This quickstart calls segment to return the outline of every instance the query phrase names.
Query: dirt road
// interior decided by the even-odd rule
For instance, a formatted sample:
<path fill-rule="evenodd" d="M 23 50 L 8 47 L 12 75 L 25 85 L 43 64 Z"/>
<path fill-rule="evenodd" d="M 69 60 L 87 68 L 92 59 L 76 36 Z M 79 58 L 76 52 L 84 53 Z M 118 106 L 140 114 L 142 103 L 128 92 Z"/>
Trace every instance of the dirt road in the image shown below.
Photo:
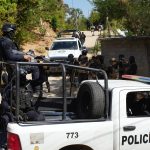
<path fill-rule="evenodd" d="M 94 32 L 94 37 L 91 32 L 92 31 L 83 31 L 85 34 L 86 35 L 86 39 L 84 45 L 89 49 L 93 47 L 94 47 L 95 43 L 98 38 L 99 34 L 99 32 L 97 31 Z"/>

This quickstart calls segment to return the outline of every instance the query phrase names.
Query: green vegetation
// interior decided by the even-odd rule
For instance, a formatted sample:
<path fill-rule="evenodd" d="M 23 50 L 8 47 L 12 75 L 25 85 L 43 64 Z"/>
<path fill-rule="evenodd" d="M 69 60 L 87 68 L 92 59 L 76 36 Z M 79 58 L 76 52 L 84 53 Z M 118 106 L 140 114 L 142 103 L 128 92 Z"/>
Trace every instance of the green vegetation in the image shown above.
<path fill-rule="evenodd" d="M 40 36 L 44 36 L 46 29 L 44 29 L 44 24 L 45 22 L 49 24 L 51 28 L 53 28 L 55 31 L 65 27 L 65 10 L 61 0 L 13 0 L 0 0 L 0 14 L 1 18 L 0 23 L 0 27 L 2 27 L 3 23 L 8 22 L 15 23 L 17 26 L 17 35 L 18 43 L 21 43 L 34 40 L 38 38 L 40 38 Z M 37 26 L 39 29 L 39 34 L 34 30 L 37 30 Z"/>
<path fill-rule="evenodd" d="M 65 5 L 66 15 L 66 29 L 73 29 L 86 30 L 86 23 L 87 19 L 83 16 L 83 12 L 79 9 L 71 8 L 70 9 L 68 5 Z"/>
<path fill-rule="evenodd" d="M 8 22 L 15 23 L 18 29 L 17 32 L 17 37 L 18 43 L 23 43 L 29 41 L 33 41 L 36 39 L 40 38 L 45 35 L 46 31 L 45 23 L 56 32 L 66 29 L 75 29 L 84 30 L 91 25 L 97 25 L 100 23 L 104 25 L 104 29 L 110 31 L 110 30 L 114 31 L 117 29 L 128 30 L 128 34 L 132 36 L 133 35 L 143 35 L 150 36 L 150 24 L 149 26 L 150 18 L 150 0 L 88 0 L 94 5 L 94 9 L 91 14 L 91 15 L 88 19 L 84 17 L 83 13 L 80 9 L 70 8 L 67 4 L 63 4 L 62 0 L 0 0 L 0 27 L 2 27 L 3 23 Z"/>
<path fill-rule="evenodd" d="M 92 13 L 91 16 L 93 21 L 95 18 L 95 21 L 91 23 L 97 25 L 97 22 L 103 24 L 105 29 L 107 29 L 109 30 L 110 28 L 114 30 L 118 28 L 124 30 L 128 30 L 128 34 L 130 35 L 141 36 L 146 35 L 144 36 L 149 36 L 150 34 L 150 24 L 149 26 L 150 18 L 150 0 L 88 0 L 95 6 L 95 10 L 93 10 L 100 14 L 99 15 L 100 17 L 98 22 L 97 20 L 97 16 L 94 17 Z"/>
<path fill-rule="evenodd" d="M 95 43 L 94 47 L 91 49 L 91 51 L 94 55 L 98 55 L 96 54 L 101 51 L 101 44 L 98 39 Z"/>
<path fill-rule="evenodd" d="M 142 35 L 149 36 L 150 34 L 150 0 L 143 0 L 131 1 L 132 0 L 128 1 L 127 8 L 128 9 L 127 14 L 127 18 L 125 23 L 125 27 L 132 33 L 135 35 Z"/>
<path fill-rule="evenodd" d="M 0 0 L 0 16 L 1 18 L 0 23 L 0 27 L 2 27 L 3 23 L 9 22 L 11 23 L 15 23 L 17 26 L 17 36 L 16 36 L 18 44 L 22 44 L 29 41 L 31 42 L 37 39 L 41 39 L 41 37 L 45 35 L 46 31 L 45 23 L 46 24 L 48 24 L 50 28 L 51 28 L 56 32 L 66 29 L 72 29 L 76 28 L 82 30 L 86 29 L 86 19 L 83 15 L 82 11 L 79 9 L 69 8 L 69 6 L 63 4 L 62 0 Z"/>
<path fill-rule="evenodd" d="M 10 22 L 14 23 L 16 19 L 17 13 L 17 4 L 16 3 L 11 1 L 12 0 L 6 0 L 8 1 L 4 0 L 0 0 L 0 19 L 1 17 L 0 22 L 0 28 L 2 25 L 2 23 L 7 21 Z"/>
<path fill-rule="evenodd" d="M 97 11 L 92 11 L 91 16 L 90 14 L 89 20 L 92 26 L 94 24 L 98 25 L 101 18 L 100 16 L 101 16 L 99 12 Z"/>

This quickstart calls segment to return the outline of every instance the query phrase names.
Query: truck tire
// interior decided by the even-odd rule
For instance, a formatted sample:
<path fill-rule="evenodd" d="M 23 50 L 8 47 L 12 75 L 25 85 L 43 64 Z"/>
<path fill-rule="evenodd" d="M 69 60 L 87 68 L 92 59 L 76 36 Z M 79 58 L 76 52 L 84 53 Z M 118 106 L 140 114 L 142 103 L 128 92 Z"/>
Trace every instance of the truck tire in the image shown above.
<path fill-rule="evenodd" d="M 77 96 L 77 114 L 79 119 L 96 119 L 102 117 L 104 115 L 105 103 L 105 97 L 103 88 L 98 83 L 94 82 L 84 82 L 80 87 Z"/>

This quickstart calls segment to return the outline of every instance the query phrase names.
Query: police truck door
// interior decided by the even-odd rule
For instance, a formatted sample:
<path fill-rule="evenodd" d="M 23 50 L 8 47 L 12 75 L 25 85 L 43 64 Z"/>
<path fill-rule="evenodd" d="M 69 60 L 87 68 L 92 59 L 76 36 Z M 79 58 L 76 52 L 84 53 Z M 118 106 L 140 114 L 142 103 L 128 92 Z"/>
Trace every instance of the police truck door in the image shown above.
<path fill-rule="evenodd" d="M 125 90 L 120 92 L 120 109 L 119 107 L 120 115 L 120 150 L 150 150 L 150 116 L 148 111 L 149 107 L 150 95 L 150 91 L 148 91 L 148 89 L 142 89 L 138 91 L 136 90 Z M 135 99 L 140 99 L 140 94 L 138 97 L 137 94 L 138 93 L 143 93 L 141 96 L 142 96 L 146 99 L 139 104 L 141 105 L 135 104 L 138 103 L 137 101 L 135 102 Z M 139 112 L 142 110 L 144 112 Z M 143 102 L 145 103 L 143 106 Z M 138 112 L 136 112 L 137 111 L 138 109 Z"/>

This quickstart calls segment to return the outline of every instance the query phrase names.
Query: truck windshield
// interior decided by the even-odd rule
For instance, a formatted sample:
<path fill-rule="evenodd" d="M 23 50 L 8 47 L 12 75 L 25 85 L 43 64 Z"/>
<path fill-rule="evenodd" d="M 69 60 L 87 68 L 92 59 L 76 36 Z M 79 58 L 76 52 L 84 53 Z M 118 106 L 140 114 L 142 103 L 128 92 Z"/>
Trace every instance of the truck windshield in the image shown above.
<path fill-rule="evenodd" d="M 54 42 L 51 48 L 51 50 L 59 50 L 63 49 L 68 50 L 74 50 L 78 49 L 77 44 L 77 42 L 75 41 L 62 41 L 58 42 Z"/>

